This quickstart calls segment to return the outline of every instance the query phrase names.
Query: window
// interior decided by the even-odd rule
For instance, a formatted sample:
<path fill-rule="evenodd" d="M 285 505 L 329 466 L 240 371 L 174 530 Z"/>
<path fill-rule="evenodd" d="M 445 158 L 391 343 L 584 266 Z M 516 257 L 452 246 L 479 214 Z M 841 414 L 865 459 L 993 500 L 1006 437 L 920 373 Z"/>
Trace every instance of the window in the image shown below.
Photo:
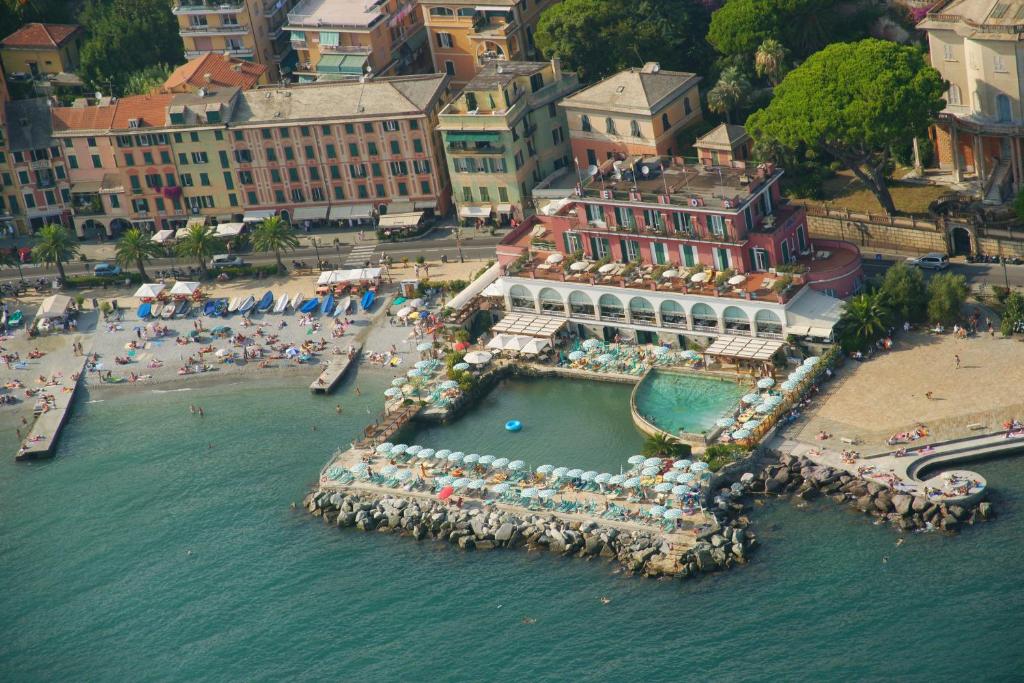
<path fill-rule="evenodd" d="M 640 245 L 638 241 L 634 240 L 624 240 L 620 240 L 620 245 L 622 253 L 622 257 L 625 261 L 630 262 L 639 260 L 640 256 Z"/>
<path fill-rule="evenodd" d="M 663 130 L 667 131 L 670 127 L 670 121 L 667 113 L 663 113 L 661 117 L 662 127 L 663 125 Z"/>
<path fill-rule="evenodd" d="M 279 169 L 270 169 L 271 182 L 276 184 L 281 182 L 281 175 Z"/>
<path fill-rule="evenodd" d="M 326 144 L 325 149 L 327 158 L 333 159 L 337 157 L 336 149 L 334 144 Z"/>
<path fill-rule="evenodd" d="M 238 174 L 240 184 L 247 185 L 253 183 L 253 176 L 251 171 L 239 171 Z"/>
<path fill-rule="evenodd" d="M 443 48 L 453 48 L 453 42 L 452 37 L 450 33 L 442 32 L 437 33 L 437 39 L 438 47 Z"/>
<path fill-rule="evenodd" d="M 304 202 L 304 197 L 303 193 L 301 189 L 296 188 L 291 190 L 291 197 L 293 202 Z"/>
<path fill-rule="evenodd" d="M 690 215 L 682 212 L 672 212 L 673 228 L 677 233 L 688 234 L 692 234 L 692 219 Z"/>
<path fill-rule="evenodd" d="M 374 185 L 377 198 L 384 198 L 386 195 L 385 186 L 379 183 Z"/>
<path fill-rule="evenodd" d="M 319 171 L 316 166 L 309 166 L 308 171 L 309 177 L 311 181 L 320 181 Z"/>
<path fill-rule="evenodd" d="M 407 162 L 403 161 L 393 162 L 388 163 L 390 174 L 395 175 L 404 176 L 408 174 L 408 167 Z"/>
<path fill-rule="evenodd" d="M 146 174 L 144 179 L 146 186 L 150 188 L 157 189 L 161 188 L 163 184 L 161 174 Z"/>
<path fill-rule="evenodd" d="M 243 163 L 251 163 L 252 159 L 251 151 L 246 149 L 241 150 L 235 150 L 235 156 L 236 162 Z"/>
<path fill-rule="evenodd" d="M 431 186 L 429 181 L 423 180 L 425 181 L 421 181 L 421 194 L 428 195 L 432 194 Z"/>
<path fill-rule="evenodd" d="M 490 201 L 489 188 L 485 187 L 480 187 L 479 192 L 481 201 L 486 202 Z"/>
<path fill-rule="evenodd" d="M 638 121 L 632 119 L 631 124 L 631 136 L 636 137 L 642 137 L 640 126 Z"/>
<path fill-rule="evenodd" d="M 69 167 L 72 169 L 79 169 L 77 158 L 74 156 L 67 156 Z"/>
<path fill-rule="evenodd" d="M 382 129 L 386 132 L 394 132 L 399 130 L 399 122 L 396 120 L 384 120 L 382 123 Z"/>
<path fill-rule="evenodd" d="M 198 132 L 194 131 L 190 132 L 190 138 L 191 142 L 199 142 L 199 136 Z"/>
<path fill-rule="evenodd" d="M 348 167 L 350 177 L 354 179 L 360 178 L 364 178 L 367 176 L 366 165 L 364 164 L 349 164 Z"/>
<path fill-rule="evenodd" d="M 615 220 L 617 225 L 626 228 L 635 228 L 635 223 L 633 214 L 630 209 L 623 207 L 614 207 Z"/>
<path fill-rule="evenodd" d="M 18 175 L 20 184 L 24 185 L 28 185 L 30 182 L 29 174 L 25 171 L 18 171 Z"/>
<path fill-rule="evenodd" d="M 415 153 L 423 153 L 424 149 L 423 148 L 422 140 L 418 138 L 413 138 L 413 148 Z"/>
<path fill-rule="evenodd" d="M 350 135 L 355 133 L 355 128 L 354 124 L 350 124 L 348 123 L 344 125 L 344 126 L 345 133 Z"/>
<path fill-rule="evenodd" d="M 408 196 L 409 195 L 407 184 L 403 182 L 397 183 L 398 191 L 399 195 L 404 196 Z"/>
<path fill-rule="evenodd" d="M 276 203 L 280 204 L 286 201 L 285 195 L 283 190 L 278 189 L 274 191 L 274 199 Z"/>
<path fill-rule="evenodd" d="M 691 267 L 697 264 L 698 262 L 695 249 L 692 245 L 681 245 L 680 250 L 682 262 L 682 265 L 686 267 Z"/>
<path fill-rule="evenodd" d="M 271 139 L 272 135 L 272 133 L 271 129 L 263 128 L 265 129 L 261 129 L 261 135 L 262 139 L 266 140 Z"/>
<path fill-rule="evenodd" d="M 332 180 L 340 180 L 341 178 L 340 167 L 337 165 L 332 165 L 329 167 L 330 171 L 330 176 Z"/>
<path fill-rule="evenodd" d="M 368 188 L 364 185 L 357 185 L 357 194 L 360 199 L 364 199 L 368 198 Z"/>
<path fill-rule="evenodd" d="M 993 67 L 995 72 L 1000 73 L 1006 73 L 1007 71 L 1004 60 L 1003 56 L 996 53 L 993 57 Z"/>
<path fill-rule="evenodd" d="M 588 115 L 581 115 L 581 127 L 583 132 L 591 132 L 592 129 L 590 120 Z"/>
<path fill-rule="evenodd" d="M 408 125 L 409 123 L 409 129 L 414 131 L 419 129 L 418 121 L 414 119 L 410 120 L 409 119 Z"/>
<path fill-rule="evenodd" d="M 265 152 L 266 154 L 267 161 L 273 162 L 277 161 L 276 152 L 273 148 L 266 148 Z"/>
<path fill-rule="evenodd" d="M 190 173 L 185 173 L 180 175 L 180 182 L 181 186 L 186 187 L 190 187 L 194 186 L 194 182 L 192 177 Z"/>
<path fill-rule="evenodd" d="M 171 172 L 166 172 L 164 178 L 165 176 L 165 182 L 167 186 L 172 187 L 176 186 L 177 182 L 175 174 Z"/>
<path fill-rule="evenodd" d="M 450 76 L 454 76 L 456 73 L 454 62 L 450 60 L 446 60 L 444 63 L 445 73 Z"/>
<path fill-rule="evenodd" d="M 209 175 L 206 173 L 200 173 L 199 175 L 200 181 L 201 186 L 209 186 L 210 184 Z"/>
<path fill-rule="evenodd" d="M 154 158 L 151 152 L 143 152 L 143 160 L 146 165 L 154 165 Z"/>
<path fill-rule="evenodd" d="M 131 189 L 136 193 L 141 191 L 141 184 L 138 176 L 134 175 L 129 176 Z"/>
<path fill-rule="evenodd" d="M 712 234 L 717 237 L 725 237 L 725 226 L 723 217 L 719 215 L 713 214 L 709 216 L 709 228 Z"/>
<path fill-rule="evenodd" d="M 256 191 L 248 191 L 247 194 L 247 201 L 249 205 L 258 205 L 258 200 Z"/>
<path fill-rule="evenodd" d="M 413 169 L 415 174 L 425 174 L 431 172 L 430 160 L 413 160 Z M 495 172 L 505 172 L 505 160 L 503 159 L 497 159 L 496 161 L 500 162 L 500 170 L 496 170 Z"/>
<path fill-rule="evenodd" d="M 381 165 L 376 162 L 371 163 L 371 172 L 374 177 L 382 177 Z"/>
<path fill-rule="evenodd" d="M 401 152 L 399 141 L 395 140 L 391 140 L 390 145 L 391 155 L 399 155 Z"/>
<path fill-rule="evenodd" d="M 643 213 L 645 228 L 658 230 L 664 227 L 662 214 L 658 211 L 651 209 L 645 209 Z"/>
<path fill-rule="evenodd" d="M 325 197 L 322 187 L 315 187 L 311 189 L 311 201 L 324 201 Z"/>
<path fill-rule="evenodd" d="M 228 155 L 226 151 L 221 150 L 218 153 L 220 164 L 223 169 L 227 169 L 230 167 Z"/>
<path fill-rule="evenodd" d="M 331 129 L 329 125 L 322 125 L 321 127 L 321 131 L 322 135 L 327 136 L 332 135 L 332 133 Z"/>
<path fill-rule="evenodd" d="M 281 139 L 286 139 L 290 138 L 290 129 L 286 128 L 283 128 L 279 129 L 279 135 Z"/>
<path fill-rule="evenodd" d="M 298 172 L 296 168 L 292 167 L 287 169 L 288 171 L 289 180 L 292 182 L 298 182 L 300 181 Z"/>
<path fill-rule="evenodd" d="M 206 152 L 192 152 L 191 157 L 192 163 L 199 164 L 204 164 L 208 163 L 208 156 Z"/>
<path fill-rule="evenodd" d="M 170 152 L 166 150 L 160 150 L 159 154 L 160 154 L 161 163 L 164 164 L 168 164 L 168 165 L 172 163 Z"/>
<path fill-rule="evenodd" d="M 943 46 L 943 57 L 945 61 L 955 61 L 955 54 L 953 46 L 951 44 L 947 44 Z"/>
<path fill-rule="evenodd" d="M 372 141 L 367 143 L 368 154 L 371 156 L 378 156 L 378 150 L 375 142 Z"/>
<path fill-rule="evenodd" d="M 180 153 L 178 154 L 179 160 L 179 164 L 182 165 L 188 165 L 189 161 L 188 160 L 188 155 L 185 153 Z"/>
<path fill-rule="evenodd" d="M 592 204 L 586 204 L 585 209 L 588 222 L 593 223 L 599 222 L 604 223 L 604 214 L 603 210 L 600 206 Z"/>
<path fill-rule="evenodd" d="M 429 12 L 431 16 L 453 16 L 454 12 L 450 8 L 444 7 L 432 7 Z"/>
<path fill-rule="evenodd" d="M 352 157 L 358 157 L 360 153 L 358 145 L 355 143 L 349 143 L 348 147 L 349 149 L 349 155 Z"/>
<path fill-rule="evenodd" d="M 223 140 L 223 131 L 219 129 L 218 129 L 214 131 L 214 134 L 215 140 L 219 141 Z"/>
<path fill-rule="evenodd" d="M 228 196 L 229 201 L 229 205 L 233 207 L 237 207 L 239 205 L 237 195 L 234 193 L 230 193 Z"/>
<path fill-rule="evenodd" d="M 612 118 L 608 117 L 605 122 L 606 133 L 611 134 L 616 134 L 616 128 L 614 120 Z"/>
<path fill-rule="evenodd" d="M 243 131 L 237 130 L 236 129 L 233 133 L 234 139 L 236 141 L 243 141 L 244 137 Z"/>
<path fill-rule="evenodd" d="M 148 212 L 148 204 L 147 200 L 143 198 L 137 199 L 132 199 L 132 206 L 133 212 L 140 213 L 144 213 Z"/>
<path fill-rule="evenodd" d="M 668 264 L 667 249 L 665 244 L 656 242 L 651 245 L 652 258 L 654 265 L 663 265 Z"/>
<path fill-rule="evenodd" d="M 469 202 L 473 202 L 473 197 L 472 188 L 466 185 L 463 189 L 463 201 Z"/>
<path fill-rule="evenodd" d="M 363 129 L 364 133 L 373 133 L 374 131 L 373 123 L 371 122 L 364 122 L 363 125 Z"/>
<path fill-rule="evenodd" d="M 109 195 L 110 206 L 114 209 L 120 208 L 120 200 L 116 194 Z"/>
<path fill-rule="evenodd" d="M 310 127 L 308 126 L 300 126 L 300 132 L 301 136 L 306 137 L 310 136 Z"/>
<path fill-rule="evenodd" d="M 232 175 L 230 171 L 224 171 L 223 176 L 224 182 L 226 189 L 230 190 L 234 189 L 234 184 Z"/>
<path fill-rule="evenodd" d="M 334 199 L 339 200 L 344 200 L 344 193 L 343 188 L 339 186 L 335 186 L 333 189 L 334 195 Z"/>
<path fill-rule="evenodd" d="M 314 147 L 310 145 L 306 145 L 304 148 L 305 156 L 307 160 L 312 160 L 315 156 L 314 151 Z"/>
<path fill-rule="evenodd" d="M 288 161 L 294 161 L 294 152 L 293 147 L 287 146 L 283 148 L 285 160 Z"/>
<path fill-rule="evenodd" d="M 596 166 L 598 163 L 598 159 L 595 150 L 591 149 L 587 149 L 586 153 L 588 165 Z"/>
<path fill-rule="evenodd" d="M 947 94 L 948 104 L 956 106 L 961 105 L 961 91 L 958 85 L 951 84 Z"/>

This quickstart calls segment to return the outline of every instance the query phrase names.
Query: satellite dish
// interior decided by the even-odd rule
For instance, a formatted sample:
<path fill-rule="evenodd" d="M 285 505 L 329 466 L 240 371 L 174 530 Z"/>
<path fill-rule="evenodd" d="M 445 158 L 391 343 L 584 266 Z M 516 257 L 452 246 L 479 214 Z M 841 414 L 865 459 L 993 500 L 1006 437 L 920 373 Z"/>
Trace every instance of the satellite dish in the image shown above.
<path fill-rule="evenodd" d="M 587 169 L 587 175 L 591 177 L 595 176 L 599 172 L 599 168 L 596 165 L 590 164 Z"/>
<path fill-rule="evenodd" d="M 642 165 L 640 170 L 641 170 L 642 175 L 646 177 L 650 174 L 650 168 L 646 165 Z"/>

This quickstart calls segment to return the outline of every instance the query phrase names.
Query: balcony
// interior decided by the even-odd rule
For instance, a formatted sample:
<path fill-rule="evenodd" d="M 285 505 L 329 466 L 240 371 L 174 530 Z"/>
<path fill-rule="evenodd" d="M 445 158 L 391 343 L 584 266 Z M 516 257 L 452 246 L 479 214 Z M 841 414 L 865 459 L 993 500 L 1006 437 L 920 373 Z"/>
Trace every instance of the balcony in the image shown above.
<path fill-rule="evenodd" d="M 346 45 L 328 46 L 320 45 L 320 50 L 321 54 L 359 54 L 368 55 L 372 53 L 372 47 L 364 45 Z"/>
<path fill-rule="evenodd" d="M 205 15 L 214 14 L 227 14 L 240 12 L 245 9 L 245 4 L 244 0 L 209 0 L 205 1 L 195 0 L 182 0 L 173 7 L 172 12 L 175 16 L 203 14 Z"/>
<path fill-rule="evenodd" d="M 180 29 L 179 34 L 182 37 L 195 37 L 218 36 L 241 35 L 247 35 L 249 31 L 248 27 L 240 24 L 228 24 L 230 25 L 209 26 L 191 25 Z"/>
<path fill-rule="evenodd" d="M 468 155 L 489 154 L 504 154 L 506 148 L 502 145 L 493 145 L 489 144 L 476 147 L 460 147 L 456 145 L 449 144 L 446 149 L 449 154 L 457 155 L 464 154 Z"/>
<path fill-rule="evenodd" d="M 75 194 L 73 197 L 72 207 L 74 215 L 79 216 L 96 216 L 105 214 L 103 204 L 98 194 Z"/>
<path fill-rule="evenodd" d="M 263 16 L 266 18 L 272 18 L 283 10 L 287 8 L 289 4 L 288 0 L 264 0 L 263 5 Z"/>

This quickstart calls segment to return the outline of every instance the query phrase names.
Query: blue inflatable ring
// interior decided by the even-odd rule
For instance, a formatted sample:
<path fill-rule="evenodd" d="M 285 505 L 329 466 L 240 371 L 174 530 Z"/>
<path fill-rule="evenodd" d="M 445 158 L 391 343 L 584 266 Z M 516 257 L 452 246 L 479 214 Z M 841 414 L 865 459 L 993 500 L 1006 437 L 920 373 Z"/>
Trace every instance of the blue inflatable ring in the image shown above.
<path fill-rule="evenodd" d="M 505 423 L 505 429 L 510 432 L 519 432 L 522 428 L 522 423 L 518 420 L 510 420 Z"/>

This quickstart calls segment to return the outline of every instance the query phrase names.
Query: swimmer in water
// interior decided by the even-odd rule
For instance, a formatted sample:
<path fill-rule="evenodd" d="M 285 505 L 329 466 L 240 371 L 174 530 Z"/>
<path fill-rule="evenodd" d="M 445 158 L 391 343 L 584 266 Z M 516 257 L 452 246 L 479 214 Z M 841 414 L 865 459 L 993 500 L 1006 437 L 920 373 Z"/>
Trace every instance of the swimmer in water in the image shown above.
<path fill-rule="evenodd" d="M 337 404 L 336 407 L 336 413 L 338 414 L 342 414 L 343 410 L 341 404 Z"/>
<path fill-rule="evenodd" d="M 612 600 L 606 596 L 602 596 L 600 599 L 601 603 L 605 605 L 609 604 Z"/>
<path fill-rule="evenodd" d="M 522 622 L 524 624 L 534 624 L 536 623 L 536 619 L 529 617 L 523 617 Z"/>
<path fill-rule="evenodd" d="M 196 415 L 196 409 L 194 405 L 195 404 L 190 404 L 190 413 L 194 415 L 195 413 Z"/>
<path fill-rule="evenodd" d="M 898 547 L 902 545 L 905 541 L 905 539 L 903 538 L 899 538 L 896 542 L 896 547 Z"/>
<path fill-rule="evenodd" d="M 883 556 L 882 561 L 883 565 L 884 564 L 888 562 L 888 556 Z"/>

